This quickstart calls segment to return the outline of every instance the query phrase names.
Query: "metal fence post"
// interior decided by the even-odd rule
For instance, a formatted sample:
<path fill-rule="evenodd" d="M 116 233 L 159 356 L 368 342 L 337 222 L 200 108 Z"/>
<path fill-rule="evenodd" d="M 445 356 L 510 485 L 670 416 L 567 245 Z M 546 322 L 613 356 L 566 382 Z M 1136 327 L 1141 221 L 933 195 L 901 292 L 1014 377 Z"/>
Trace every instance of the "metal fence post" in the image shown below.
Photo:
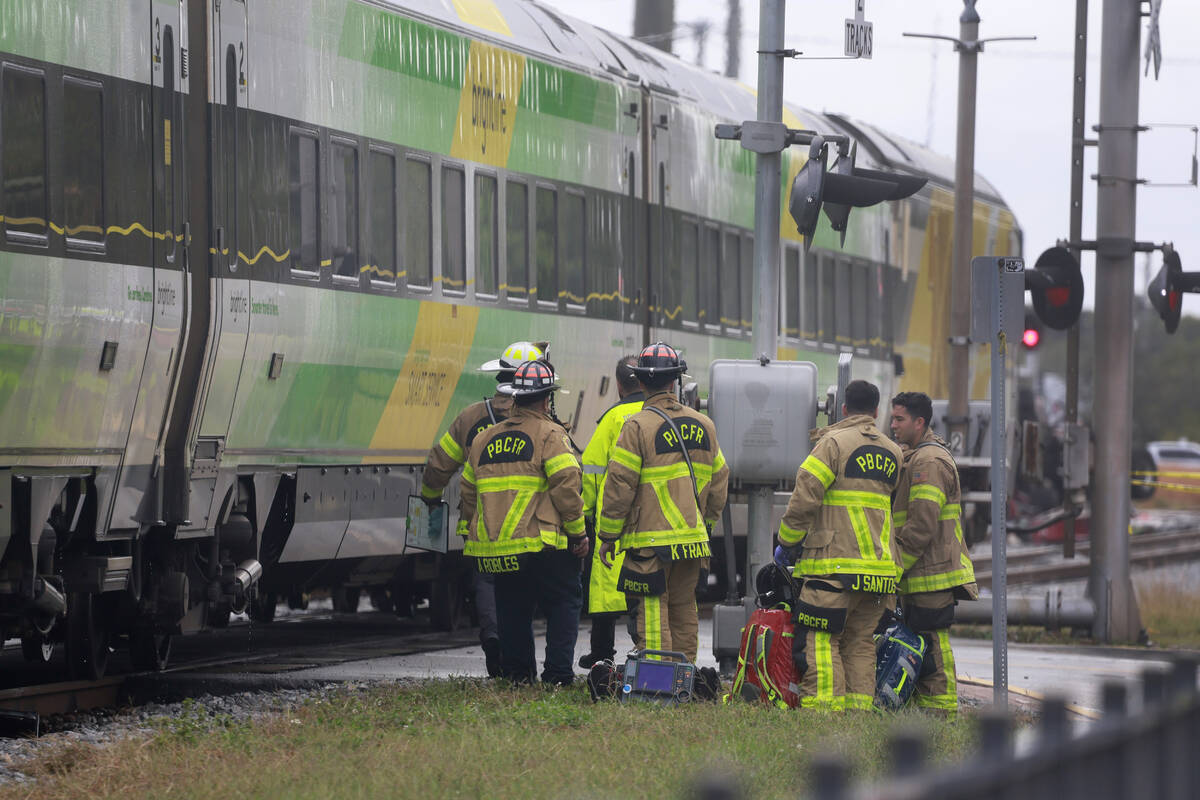
<path fill-rule="evenodd" d="M 919 732 L 911 730 L 902 730 L 893 734 L 890 743 L 892 766 L 892 774 L 898 778 L 912 777 L 919 774 L 923 769 L 927 750 L 924 736 Z"/>
<path fill-rule="evenodd" d="M 1011 732 L 1012 728 L 1012 718 L 1007 712 L 987 712 L 981 715 L 980 744 L 980 756 L 990 762 L 1011 760 L 1013 753 Z"/>
<path fill-rule="evenodd" d="M 848 768 L 845 762 L 840 757 L 830 756 L 817 759 L 813 766 L 813 800 L 844 800 L 848 794 Z"/>
<path fill-rule="evenodd" d="M 1042 744 L 1051 746 L 1059 744 L 1069 738 L 1069 726 L 1065 699 L 1058 697 L 1047 697 L 1043 703 L 1040 731 Z"/>

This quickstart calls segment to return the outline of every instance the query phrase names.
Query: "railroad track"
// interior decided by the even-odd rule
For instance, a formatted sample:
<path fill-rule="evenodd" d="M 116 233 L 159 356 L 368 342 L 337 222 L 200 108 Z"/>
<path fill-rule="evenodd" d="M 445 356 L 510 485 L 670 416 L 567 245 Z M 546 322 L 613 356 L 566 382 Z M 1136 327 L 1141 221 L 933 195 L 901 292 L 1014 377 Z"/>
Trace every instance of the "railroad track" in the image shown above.
<path fill-rule="evenodd" d="M 1081 544 L 1076 551 L 1083 558 L 1050 560 L 1061 554 L 1060 546 L 1051 546 L 1015 553 L 1008 557 L 1007 585 L 1048 582 L 1084 578 L 1090 574 L 1090 560 L 1086 557 L 1090 552 L 1090 544 Z M 1130 565 L 1152 566 L 1200 559 L 1200 530 L 1155 534 L 1144 534 L 1130 538 Z M 990 587 L 992 580 L 991 557 L 974 558 L 977 582 L 982 586 Z"/>
<path fill-rule="evenodd" d="M 353 617 L 324 615 L 295 623 L 264 626 L 235 625 L 218 635 L 204 634 L 180 639 L 176 664 L 160 672 L 130 672 L 109 675 L 97 681 L 59 681 L 0 689 L 0 728 L 17 733 L 35 733 L 41 717 L 92 709 L 135 705 L 154 699 L 172 699 L 175 694 L 193 694 L 194 687 L 207 684 L 233 686 L 246 677 L 285 676 L 288 672 L 364 659 L 421 653 L 477 643 L 477 633 L 471 628 L 452 633 L 431 632 L 420 627 L 397 625 L 394 616 L 383 614 L 364 614 Z M 245 688 L 256 688 L 254 681 L 248 679 Z M 5 651 L 7 657 L 18 655 Z"/>

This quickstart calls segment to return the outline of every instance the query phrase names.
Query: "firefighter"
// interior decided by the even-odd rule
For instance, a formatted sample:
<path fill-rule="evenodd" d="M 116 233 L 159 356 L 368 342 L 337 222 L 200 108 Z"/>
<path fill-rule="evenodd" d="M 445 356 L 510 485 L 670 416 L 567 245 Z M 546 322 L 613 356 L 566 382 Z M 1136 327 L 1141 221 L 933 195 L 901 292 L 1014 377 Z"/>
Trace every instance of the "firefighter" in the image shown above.
<path fill-rule="evenodd" d="M 602 501 L 609 458 L 625 419 L 642 409 L 645 395 L 632 368 L 637 365 L 637 356 L 629 355 L 617 361 L 615 376 L 618 401 L 598 419 L 597 428 L 582 455 L 584 512 L 590 543 L 595 543 L 595 519 L 603 506 Z M 587 571 L 587 609 L 592 621 L 589 652 L 579 658 L 579 666 L 587 670 L 598 662 L 615 658 L 615 629 L 617 618 L 628 609 L 625 596 L 617 587 L 617 576 L 623 563 L 623 553 L 617 553 L 610 568 L 600 561 L 598 548 L 590 559 Z"/>
<path fill-rule="evenodd" d="M 457 416 L 448 429 L 430 451 L 422 477 L 421 496 L 430 507 L 440 502 L 445 487 L 463 464 L 472 443 L 478 434 L 508 416 L 512 403 L 511 398 L 497 390 L 493 397 L 481 400 L 469 406 Z M 499 676 L 500 654 L 493 581 L 493 575 L 476 571 L 472 576 L 472 586 L 480 629 L 480 642 L 485 655 L 486 670 L 491 678 Z M 547 344 L 521 341 L 510 344 L 499 357 L 480 366 L 477 371 L 495 373 L 498 386 L 512 382 L 513 371 L 522 363 L 543 357 Z M 465 536 L 467 520 L 460 518 L 457 533 Z"/>
<path fill-rule="evenodd" d="M 915 697 L 919 706 L 954 714 L 957 710 L 957 682 L 949 635 L 957 599 L 977 599 L 978 590 L 961 523 L 961 494 L 957 466 L 945 442 L 928 428 L 933 414 L 931 399 L 921 392 L 902 392 L 892 399 L 891 431 L 896 441 L 906 448 L 893 506 L 893 524 L 900 550 L 902 573 L 899 583 L 900 600 L 907 626 L 926 640 L 926 655 L 921 677 L 916 684 Z"/>
<path fill-rule="evenodd" d="M 518 366 L 507 390 L 514 400 L 511 415 L 477 436 L 470 449 L 462 480 L 461 509 L 469 524 L 463 553 L 474 558 L 477 571 L 494 575 L 501 658 L 500 675 L 518 683 L 532 683 L 537 673 L 532 623 L 535 604 L 540 605 L 547 618 L 545 664 L 540 680 L 548 684 L 569 686 L 574 679 L 573 664 L 581 605 L 580 560 L 588 554 L 581 494 L 582 471 L 565 430 L 549 416 L 551 394 L 559 388 L 552 366 L 538 359 Z"/>
<path fill-rule="evenodd" d="M 707 566 L 710 553 L 708 530 L 721 513 L 727 498 L 729 471 L 715 435 L 715 427 L 709 418 L 679 403 L 674 395 L 675 382 L 687 367 L 674 349 L 661 342 L 643 348 L 633 369 L 646 396 L 643 409 L 625 421 L 609 461 L 597 528 L 603 565 L 610 567 L 618 542 L 626 557 L 617 581 L 623 592 L 637 597 L 636 623 L 638 644 L 647 649 L 680 651 L 694 663 L 698 649 L 698 618 L 695 594 L 701 570 Z"/>
<path fill-rule="evenodd" d="M 894 608 L 899 558 L 891 526 L 891 494 L 898 481 L 902 457 L 900 448 L 875 427 L 880 392 L 873 384 L 857 379 L 846 386 L 842 421 L 812 433 L 815 445 L 797 472 L 794 489 L 779 529 L 779 538 L 793 564 L 793 576 L 803 581 L 795 607 L 797 627 L 792 652 L 801 681 L 801 707 L 831 710 L 872 708 L 875 691 L 876 654 L 872 636 L 885 610 Z"/>

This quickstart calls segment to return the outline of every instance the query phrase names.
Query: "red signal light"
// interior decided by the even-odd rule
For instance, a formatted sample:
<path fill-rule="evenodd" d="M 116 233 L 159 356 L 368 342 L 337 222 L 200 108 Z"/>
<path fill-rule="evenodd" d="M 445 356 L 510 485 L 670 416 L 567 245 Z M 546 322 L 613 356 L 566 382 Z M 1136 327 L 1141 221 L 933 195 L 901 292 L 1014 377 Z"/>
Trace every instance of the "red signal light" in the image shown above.
<path fill-rule="evenodd" d="M 1061 308 L 1066 306 L 1071 300 L 1072 296 L 1070 287 L 1055 287 L 1045 290 L 1046 300 L 1055 308 Z"/>
<path fill-rule="evenodd" d="M 1031 349 L 1037 346 L 1040 340 L 1040 333 L 1036 329 L 1030 328 L 1025 329 L 1022 337 L 1022 341 L 1025 347 Z"/>

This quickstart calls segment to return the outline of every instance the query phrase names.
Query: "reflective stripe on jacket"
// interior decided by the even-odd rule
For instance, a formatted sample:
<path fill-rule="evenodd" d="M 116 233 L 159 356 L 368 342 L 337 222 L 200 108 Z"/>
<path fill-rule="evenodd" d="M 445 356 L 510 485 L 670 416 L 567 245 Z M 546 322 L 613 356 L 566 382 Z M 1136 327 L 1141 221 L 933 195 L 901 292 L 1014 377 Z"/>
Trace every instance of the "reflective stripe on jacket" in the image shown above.
<path fill-rule="evenodd" d="M 877 429 L 871 416 L 857 414 L 812 434 L 818 441 L 797 472 L 794 489 L 779 530 L 779 540 L 786 546 L 804 545 L 802 553 L 792 569 L 795 576 L 826 576 L 842 578 L 865 575 L 893 581 L 900 576 L 899 555 L 892 531 L 891 493 L 899 478 L 902 455 L 900 448 Z"/>
<path fill-rule="evenodd" d="M 893 507 L 893 524 L 896 529 L 903 571 L 899 586 L 901 592 L 906 594 L 940 591 L 975 583 L 975 575 L 965 542 L 961 520 L 961 492 L 956 465 L 944 442 L 928 430 L 921 442 L 906 452 Z"/>
<path fill-rule="evenodd" d="M 605 480 L 611 452 L 616 443 L 625 420 L 643 408 L 643 393 L 638 392 L 628 396 L 605 412 L 598 422 L 597 428 L 582 455 L 584 516 L 595 519 L 602 505 Z M 626 595 L 617 589 L 617 579 L 624 557 L 623 552 L 617 552 L 613 557 L 611 568 L 604 565 L 600 558 L 599 547 L 594 547 L 588 590 L 588 613 L 617 612 L 627 610 Z"/>
<path fill-rule="evenodd" d="M 566 550 L 569 538 L 585 535 L 581 492 L 581 470 L 564 429 L 544 414 L 527 407 L 515 406 L 510 417 L 477 436 L 470 449 L 462 480 L 462 513 L 469 522 L 463 554 L 470 556 L 504 556 L 539 551 L 546 547 Z"/>
<path fill-rule="evenodd" d="M 446 486 L 457 471 L 464 463 L 474 438 L 493 424 L 487 408 L 487 400 L 471 404 L 457 416 L 443 435 L 430 451 L 422 476 L 421 495 L 429 499 L 440 498 Z M 513 405 L 511 397 L 497 393 L 491 399 L 492 409 L 497 422 L 507 418 Z"/>
<path fill-rule="evenodd" d="M 604 540 L 619 541 L 622 549 L 708 542 L 707 524 L 715 522 L 727 500 L 729 471 L 715 435 L 715 427 L 708 417 L 680 404 L 669 391 L 660 391 L 646 399 L 645 405 L 659 408 L 671 418 L 683 439 L 694 468 L 700 503 L 698 508 L 690 472 L 668 423 L 657 414 L 645 408 L 625 421 L 609 461 L 600 514 L 597 518 L 597 535 Z"/>

